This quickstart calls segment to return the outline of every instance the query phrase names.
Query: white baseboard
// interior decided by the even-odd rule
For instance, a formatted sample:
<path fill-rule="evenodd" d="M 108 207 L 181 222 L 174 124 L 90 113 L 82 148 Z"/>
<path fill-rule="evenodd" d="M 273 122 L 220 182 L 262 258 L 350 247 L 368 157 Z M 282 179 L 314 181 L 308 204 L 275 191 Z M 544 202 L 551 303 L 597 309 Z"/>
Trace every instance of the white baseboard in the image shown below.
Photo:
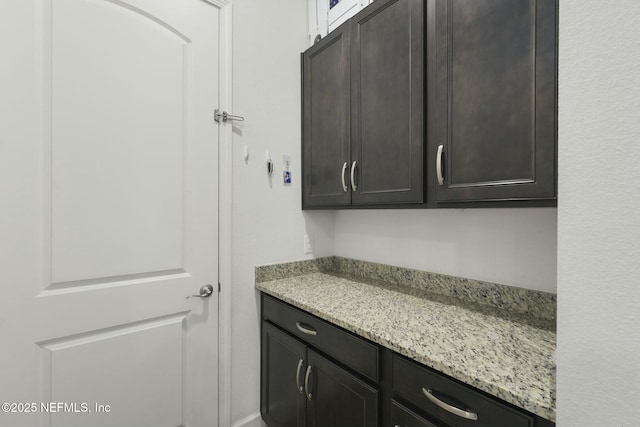
<path fill-rule="evenodd" d="M 258 412 L 236 422 L 231 427 L 267 427 L 267 425 L 262 421 L 260 413 Z"/>

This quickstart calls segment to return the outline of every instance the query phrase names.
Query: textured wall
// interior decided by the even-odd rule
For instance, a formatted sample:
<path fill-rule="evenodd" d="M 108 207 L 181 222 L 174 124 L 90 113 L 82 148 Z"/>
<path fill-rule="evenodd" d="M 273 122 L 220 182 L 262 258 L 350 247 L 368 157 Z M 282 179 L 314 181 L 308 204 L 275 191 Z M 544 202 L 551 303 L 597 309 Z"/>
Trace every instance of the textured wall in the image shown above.
<path fill-rule="evenodd" d="M 640 205 L 640 142 L 640 2 L 633 0 L 611 2 L 576 0 L 561 0 L 560 4 L 559 127 L 558 284 L 558 427 L 600 426 L 629 427 L 638 426 L 638 403 L 640 399 Z"/>

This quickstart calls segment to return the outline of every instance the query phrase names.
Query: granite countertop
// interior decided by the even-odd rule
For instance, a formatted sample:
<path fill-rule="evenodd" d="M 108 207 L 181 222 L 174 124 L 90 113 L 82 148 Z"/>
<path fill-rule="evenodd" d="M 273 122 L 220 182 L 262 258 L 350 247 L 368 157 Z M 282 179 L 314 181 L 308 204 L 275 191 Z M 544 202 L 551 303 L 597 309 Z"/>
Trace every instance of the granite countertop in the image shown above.
<path fill-rule="evenodd" d="M 439 275 L 377 264 L 330 257 L 323 259 L 261 267 L 256 269 L 256 288 L 262 291 L 423 364 L 551 421 L 555 421 L 555 295 Z"/>

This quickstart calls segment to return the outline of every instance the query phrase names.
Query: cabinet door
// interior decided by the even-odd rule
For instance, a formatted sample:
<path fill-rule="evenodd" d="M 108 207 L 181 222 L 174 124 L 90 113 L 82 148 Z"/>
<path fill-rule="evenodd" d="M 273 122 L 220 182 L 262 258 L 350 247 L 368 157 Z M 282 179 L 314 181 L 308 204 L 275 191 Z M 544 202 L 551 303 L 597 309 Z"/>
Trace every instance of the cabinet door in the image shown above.
<path fill-rule="evenodd" d="M 261 363 L 261 412 L 264 420 L 271 427 L 306 427 L 306 399 L 304 393 L 298 385 L 302 386 L 305 368 L 306 350 L 305 345 L 267 322 L 263 321 L 262 328 Z"/>
<path fill-rule="evenodd" d="M 391 400 L 391 425 L 394 427 L 437 427 L 437 426 L 394 400 Z"/>
<path fill-rule="evenodd" d="M 303 135 L 302 139 L 303 175 L 302 208 L 311 207 L 349 205 L 351 201 L 349 189 L 343 182 L 348 183 L 348 169 L 350 158 L 350 117 L 349 36 L 348 25 L 339 28 L 302 54 L 303 94 Z"/>
<path fill-rule="evenodd" d="M 311 393 L 311 399 L 308 403 L 308 427 L 378 427 L 378 391 L 309 348 L 308 353 L 308 362 L 311 367 L 307 389 L 307 393 Z"/>
<path fill-rule="evenodd" d="M 352 19 L 352 55 L 351 59 L 352 97 L 352 162 L 356 161 L 355 175 L 357 188 L 352 195 L 352 204 L 378 204 L 421 203 L 424 198 L 423 147 L 423 88 L 424 84 L 423 59 L 423 0 L 377 0 Z"/>
<path fill-rule="evenodd" d="M 556 45 L 557 38 L 556 0 L 436 0 L 435 15 L 436 88 L 435 113 L 428 126 L 436 126 L 436 138 L 430 146 L 431 172 L 437 177 L 439 164 L 444 182 L 434 179 L 436 201 L 516 200 L 521 199 L 554 198 L 556 194 Z M 439 146 L 441 155 L 437 156 Z"/>

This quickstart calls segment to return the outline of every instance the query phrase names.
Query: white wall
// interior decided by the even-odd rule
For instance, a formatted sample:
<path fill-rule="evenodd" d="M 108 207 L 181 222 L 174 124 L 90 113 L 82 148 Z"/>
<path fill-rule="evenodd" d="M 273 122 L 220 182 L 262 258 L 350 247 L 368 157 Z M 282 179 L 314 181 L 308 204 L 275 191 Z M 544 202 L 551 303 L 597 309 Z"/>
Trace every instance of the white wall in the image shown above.
<path fill-rule="evenodd" d="M 556 208 L 531 208 L 498 209 L 385 210 L 343 211 L 336 212 L 334 251 L 335 255 L 389 264 L 549 292 L 556 292 Z"/>
<path fill-rule="evenodd" d="M 302 236 L 307 229 L 316 236 L 316 255 L 341 255 L 549 291 L 558 290 L 558 426 L 636 426 L 635 402 L 640 401 L 640 264 L 640 166 L 640 53 L 640 36 L 635 17 L 640 16 L 640 2 L 629 0 L 610 2 L 563 0 L 560 6 L 559 161 L 559 209 L 553 209 L 394 210 L 319 212 L 300 212 L 299 117 L 299 52 L 307 46 L 306 1 L 288 0 L 275 9 L 266 2 L 234 0 L 234 110 L 248 117 L 234 136 L 234 166 L 233 417 L 234 423 L 252 422 L 259 408 L 258 323 L 257 298 L 252 286 L 254 265 L 302 258 Z M 294 186 L 285 189 L 279 182 L 281 155 L 287 153 L 294 159 Z M 269 148 L 277 167 L 271 187 L 265 178 L 263 154 Z M 244 144 L 250 148 L 251 159 L 246 164 L 241 156 Z M 557 281 L 556 277 L 556 230 L 557 234 Z"/>
<path fill-rule="evenodd" d="M 640 3 L 636 0 L 609 2 L 590 0 L 562 0 L 560 4 L 559 131 L 558 282 L 558 287 L 557 418 L 559 427 L 598 426 L 629 427 L 638 425 L 638 403 L 640 399 L 640 154 L 640 31 L 639 25 Z"/>
<path fill-rule="evenodd" d="M 555 292 L 555 209 L 445 210 L 302 212 L 300 206 L 300 79 L 298 54 L 308 46 L 307 1 L 283 0 L 277 3 L 251 0 L 233 0 L 233 101 L 234 113 L 246 116 L 246 121 L 234 127 L 233 188 L 232 396 L 232 425 L 246 427 L 258 425 L 259 395 L 259 322 L 258 299 L 254 289 L 254 266 L 262 264 L 310 258 L 303 254 L 303 236 L 306 231 L 314 236 L 315 256 L 339 255 Z M 293 185 L 285 188 L 280 181 L 283 153 L 293 158 Z M 277 168 L 270 182 L 265 176 L 264 150 L 269 150 Z M 248 147 L 250 155 L 248 163 L 242 157 L 244 145 Z"/>
<path fill-rule="evenodd" d="M 276 2 L 249 0 L 233 0 L 233 113 L 245 116 L 247 120 L 234 126 L 233 143 L 233 184 L 232 355 L 232 425 L 254 426 L 259 404 L 259 301 L 254 288 L 254 266 L 263 264 L 302 259 L 312 257 L 303 253 L 303 236 L 308 230 L 315 238 L 315 254 L 319 256 L 331 255 L 332 215 L 329 211 L 305 214 L 301 212 L 300 161 L 300 52 L 308 48 L 308 27 L 307 2 L 302 0 L 280 0 Z M 289 188 L 282 184 L 282 154 L 289 154 L 293 161 L 293 183 Z M 276 168 L 270 181 L 267 177 L 264 154 L 269 149 Z M 242 158 L 244 145 L 248 147 L 250 154 L 248 162 Z"/>

